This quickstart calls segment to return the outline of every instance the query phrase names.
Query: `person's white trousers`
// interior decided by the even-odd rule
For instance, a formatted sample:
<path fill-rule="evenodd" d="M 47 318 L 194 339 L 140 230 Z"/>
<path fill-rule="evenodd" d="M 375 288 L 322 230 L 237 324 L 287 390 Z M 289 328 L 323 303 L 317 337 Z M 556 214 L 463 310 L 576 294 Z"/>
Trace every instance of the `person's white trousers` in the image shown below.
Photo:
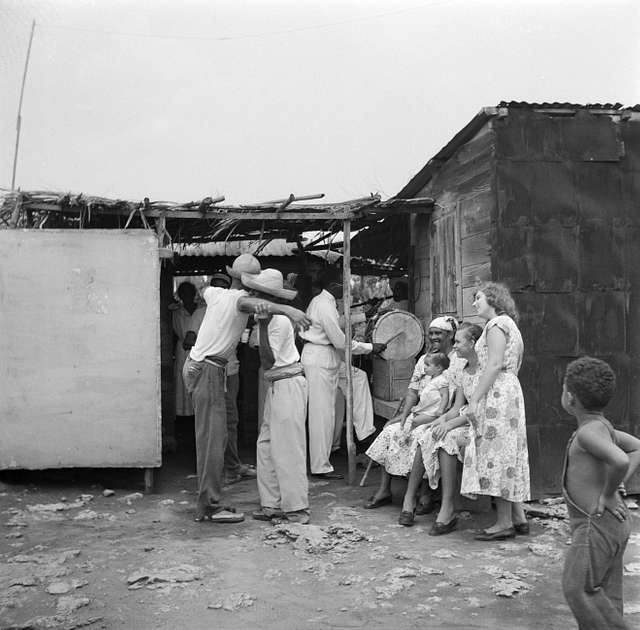
<path fill-rule="evenodd" d="M 352 366 L 353 408 L 353 423 L 357 439 L 361 441 L 375 432 L 373 406 L 369 383 L 366 372 L 358 368 Z M 335 423 L 332 450 L 337 450 L 340 446 L 341 434 L 345 419 L 346 389 L 347 385 L 345 363 L 340 365 L 338 388 L 335 403 Z"/>
<path fill-rule="evenodd" d="M 305 423 L 307 403 L 307 385 L 303 375 L 264 383 L 265 389 L 264 412 L 257 444 L 257 483 L 262 507 L 281 510 L 287 512 L 308 509 L 308 483 L 306 467 L 306 438 Z"/>
<path fill-rule="evenodd" d="M 308 388 L 308 414 L 310 470 L 312 474 L 320 474 L 333 471 L 333 467 L 329 460 L 333 439 L 335 423 L 335 401 L 338 383 L 340 359 L 334 347 L 306 343 L 302 352 L 301 362 L 304 367 Z"/>

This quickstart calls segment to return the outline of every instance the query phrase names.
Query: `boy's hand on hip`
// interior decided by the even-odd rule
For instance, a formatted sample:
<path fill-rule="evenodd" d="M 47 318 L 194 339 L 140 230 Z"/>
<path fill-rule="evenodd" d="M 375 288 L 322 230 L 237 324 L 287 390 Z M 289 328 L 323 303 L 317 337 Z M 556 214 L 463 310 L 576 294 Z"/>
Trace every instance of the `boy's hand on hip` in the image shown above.
<path fill-rule="evenodd" d="M 609 510 L 618 520 L 623 521 L 627 519 L 627 511 L 626 506 L 623 501 L 618 492 L 610 496 L 600 495 L 596 511 L 596 516 L 601 516 L 605 510 Z"/>

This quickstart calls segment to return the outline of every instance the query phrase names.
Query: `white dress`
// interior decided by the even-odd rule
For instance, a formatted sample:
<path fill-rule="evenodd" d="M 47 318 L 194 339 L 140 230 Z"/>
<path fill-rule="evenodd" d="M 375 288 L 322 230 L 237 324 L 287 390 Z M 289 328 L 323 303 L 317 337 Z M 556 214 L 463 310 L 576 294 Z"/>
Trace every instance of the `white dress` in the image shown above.
<path fill-rule="evenodd" d="M 390 475 L 405 476 L 409 474 L 412 468 L 419 437 L 424 431 L 428 429 L 429 425 L 422 425 L 410 431 L 405 429 L 417 414 L 436 415 L 441 404 L 440 389 L 448 388 L 449 382 L 445 373 L 424 382 L 418 403 L 413 408 L 404 423 L 396 423 L 386 426 L 366 452 L 369 457 L 384 467 Z"/>

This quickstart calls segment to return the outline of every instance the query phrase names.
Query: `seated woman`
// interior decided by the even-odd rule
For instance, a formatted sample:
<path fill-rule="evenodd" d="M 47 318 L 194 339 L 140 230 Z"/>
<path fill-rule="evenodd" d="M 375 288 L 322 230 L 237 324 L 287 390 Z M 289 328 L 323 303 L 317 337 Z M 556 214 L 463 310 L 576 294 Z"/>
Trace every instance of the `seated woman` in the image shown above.
<path fill-rule="evenodd" d="M 442 502 L 436 521 L 430 531 L 429 535 L 442 535 L 454 530 L 457 524 L 455 515 L 454 504 L 457 476 L 457 463 L 465 460 L 465 448 L 474 444 L 471 433 L 473 430 L 465 415 L 465 406 L 476 387 L 480 373 L 477 356 L 474 348 L 476 341 L 482 336 L 482 328 L 476 324 L 462 323 L 455 336 L 454 349 L 460 358 L 466 360 L 466 365 L 460 374 L 453 407 L 445 414 L 439 418 L 417 437 L 418 445 L 416 450 L 399 520 L 400 525 L 413 526 L 416 503 L 416 494 L 423 477 L 427 478 L 432 489 L 436 488 L 442 478 Z M 470 459 L 473 453 L 467 453 Z"/>
<path fill-rule="evenodd" d="M 424 429 L 444 412 L 448 405 L 449 393 L 449 384 L 447 378 L 443 373 L 449 366 L 449 360 L 447 356 L 441 353 L 427 355 L 424 365 L 425 373 L 430 377 L 420 395 L 420 399 L 404 422 L 389 423 L 383 430 L 366 452 L 369 457 L 384 467 L 386 474 L 391 475 L 406 476 L 410 472 L 413 461 L 413 456 L 417 446 L 417 434 L 419 429 Z"/>

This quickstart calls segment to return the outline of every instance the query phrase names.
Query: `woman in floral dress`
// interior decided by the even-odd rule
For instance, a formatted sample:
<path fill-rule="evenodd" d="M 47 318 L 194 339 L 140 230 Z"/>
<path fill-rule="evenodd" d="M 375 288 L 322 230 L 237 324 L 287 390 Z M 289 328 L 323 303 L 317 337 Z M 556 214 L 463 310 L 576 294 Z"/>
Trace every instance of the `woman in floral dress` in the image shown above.
<path fill-rule="evenodd" d="M 469 401 L 467 416 L 475 427 L 475 462 L 465 460 L 460 493 L 468 496 L 487 495 L 495 498 L 498 519 L 494 525 L 478 533 L 476 540 L 501 540 L 514 537 L 517 533 L 528 534 L 528 526 L 522 503 L 530 498 L 529 468 L 525 412 L 522 390 L 517 376 L 522 360 L 524 347 L 521 335 L 516 323 L 518 316 L 515 304 L 507 288 L 499 283 L 488 282 L 480 285 L 473 303 L 479 316 L 488 321 L 476 346 L 481 372 L 476 389 Z"/>
<path fill-rule="evenodd" d="M 405 449 L 405 455 L 401 458 L 404 463 L 396 462 L 391 473 L 386 467 L 386 449 L 396 434 L 400 432 L 411 412 L 419 411 L 420 396 L 432 378 L 424 366 L 430 354 L 441 352 L 448 356 L 451 365 L 445 373 L 449 382 L 449 401 L 456 389 L 452 384 L 464 363 L 460 361 L 453 351 L 453 339 L 457 325 L 452 317 L 437 317 L 430 324 L 428 329 L 429 351 L 417 361 L 407 392 L 396 415 L 387 422 L 382 432 L 368 450 L 366 454 L 376 461 L 383 459 L 379 486 L 374 495 L 370 497 L 364 505 L 365 509 L 373 509 L 392 503 L 391 484 L 392 475 L 409 475 L 417 443 L 412 439 Z M 428 420 L 423 416 L 424 424 L 414 425 L 412 433 L 423 429 Z M 440 414 L 436 413 L 429 417 L 429 422 L 436 419 Z"/>
<path fill-rule="evenodd" d="M 454 502 L 457 485 L 457 469 L 458 461 L 465 462 L 467 454 L 473 462 L 473 429 L 466 417 L 466 403 L 471 397 L 477 385 L 480 371 L 474 345 L 483 333 L 482 327 L 475 324 L 463 322 L 455 335 L 454 350 L 465 366 L 457 376 L 457 385 L 454 405 L 450 410 L 430 425 L 416 437 L 419 446 L 416 450 L 399 520 L 400 525 L 413 526 L 416 512 L 416 490 L 424 476 L 432 489 L 436 489 L 442 477 L 442 497 L 441 506 L 436 521 L 428 534 L 435 536 L 448 533 L 454 530 L 457 525 Z"/>

